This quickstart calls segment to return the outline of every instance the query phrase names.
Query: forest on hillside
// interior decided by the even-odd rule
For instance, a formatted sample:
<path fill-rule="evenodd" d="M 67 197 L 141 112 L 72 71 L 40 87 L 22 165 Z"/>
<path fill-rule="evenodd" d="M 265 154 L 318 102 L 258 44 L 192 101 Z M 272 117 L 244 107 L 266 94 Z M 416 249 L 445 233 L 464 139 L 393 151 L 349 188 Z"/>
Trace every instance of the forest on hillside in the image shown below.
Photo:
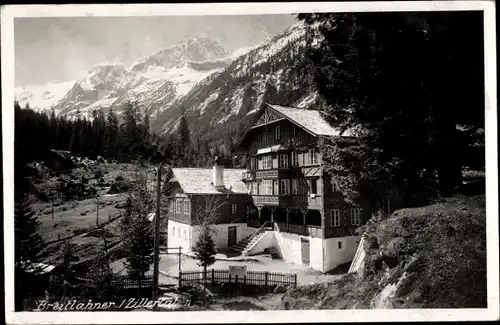
<path fill-rule="evenodd" d="M 15 178 L 16 190 L 25 191 L 25 164 L 46 159 L 51 149 L 68 151 L 75 155 L 92 159 L 100 157 L 122 163 L 140 161 L 152 163 L 164 162 L 176 167 L 210 167 L 214 156 L 222 157 L 226 167 L 233 167 L 233 161 L 231 154 L 233 144 L 229 137 L 224 138 L 215 145 L 206 140 L 197 138 L 190 135 L 188 123 L 184 115 L 175 133 L 158 135 L 150 129 L 149 116 L 141 113 L 138 107 L 132 104 L 127 105 L 121 121 L 111 109 L 106 115 L 100 110 L 94 111 L 92 121 L 82 118 L 78 114 L 76 119 L 71 120 L 64 117 L 56 117 L 54 110 L 49 114 L 38 112 L 27 107 L 22 109 L 16 101 L 15 106 Z"/>

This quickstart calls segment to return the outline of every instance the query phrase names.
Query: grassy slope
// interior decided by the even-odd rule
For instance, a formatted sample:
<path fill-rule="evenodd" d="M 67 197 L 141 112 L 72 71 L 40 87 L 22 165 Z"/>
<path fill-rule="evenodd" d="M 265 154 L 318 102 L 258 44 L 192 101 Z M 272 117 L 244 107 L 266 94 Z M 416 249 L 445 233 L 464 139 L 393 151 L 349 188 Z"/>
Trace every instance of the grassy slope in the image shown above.
<path fill-rule="evenodd" d="M 370 308 L 486 308 L 486 255 L 485 196 L 458 196 L 424 207 L 398 210 L 389 217 L 377 219 L 368 227 L 366 269 L 365 277 L 361 278 L 354 274 L 350 274 L 330 283 L 305 286 L 290 290 L 284 295 L 281 307 L 285 309 L 335 309 Z"/>
<path fill-rule="evenodd" d="M 104 194 L 109 187 L 97 185 L 97 180 L 93 177 L 95 170 L 102 170 L 105 184 L 113 184 L 115 179 L 119 175 L 129 180 L 133 179 L 135 167 L 129 164 L 105 163 L 90 167 L 81 166 L 70 171 L 55 175 L 47 174 L 31 179 L 38 191 L 45 194 L 56 193 L 54 207 L 54 214 L 52 218 L 52 206 L 50 202 L 46 202 L 33 198 L 31 206 L 40 221 L 39 233 L 47 244 L 42 254 L 44 262 L 54 262 L 60 258 L 59 251 L 65 237 L 74 236 L 68 240 L 73 247 L 74 253 L 80 262 L 85 260 L 92 259 L 101 249 L 104 243 L 96 224 L 97 218 L 97 202 L 95 198 L 88 198 L 77 200 L 65 201 L 61 192 L 57 190 L 56 184 L 59 178 L 69 178 L 78 179 L 82 176 L 86 177 L 91 185 L 98 189 L 99 199 L 99 224 L 105 228 L 108 245 L 116 244 L 119 240 L 120 233 L 118 219 L 107 224 L 119 215 L 120 209 L 116 207 L 124 203 L 125 193 L 109 195 Z"/>

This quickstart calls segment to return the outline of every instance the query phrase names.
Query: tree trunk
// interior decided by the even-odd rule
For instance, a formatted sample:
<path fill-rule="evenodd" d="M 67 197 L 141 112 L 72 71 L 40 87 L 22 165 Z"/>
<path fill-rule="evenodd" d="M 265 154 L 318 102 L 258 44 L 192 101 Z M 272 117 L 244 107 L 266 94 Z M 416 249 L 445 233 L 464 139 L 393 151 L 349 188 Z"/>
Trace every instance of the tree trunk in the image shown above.
<path fill-rule="evenodd" d="M 207 266 L 204 266 L 204 271 L 203 275 L 204 281 L 204 288 L 205 294 L 206 296 L 207 288 Z"/>

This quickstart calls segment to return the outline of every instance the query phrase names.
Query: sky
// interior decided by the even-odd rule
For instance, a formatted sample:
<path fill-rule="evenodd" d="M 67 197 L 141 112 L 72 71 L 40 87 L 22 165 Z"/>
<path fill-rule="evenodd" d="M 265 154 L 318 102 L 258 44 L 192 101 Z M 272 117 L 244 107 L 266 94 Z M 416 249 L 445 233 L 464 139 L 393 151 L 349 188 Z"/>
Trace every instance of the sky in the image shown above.
<path fill-rule="evenodd" d="M 282 32 L 296 22 L 296 18 L 288 14 L 277 15 L 213 16 L 106 17 L 81 17 L 15 18 L 14 25 L 15 69 L 16 86 L 76 80 L 84 76 L 92 66 L 102 63 L 123 63 L 128 67 L 133 63 L 157 50 L 174 45 L 187 38 L 203 34 L 221 43 L 229 54 L 240 48 L 255 45 L 266 39 Z"/>

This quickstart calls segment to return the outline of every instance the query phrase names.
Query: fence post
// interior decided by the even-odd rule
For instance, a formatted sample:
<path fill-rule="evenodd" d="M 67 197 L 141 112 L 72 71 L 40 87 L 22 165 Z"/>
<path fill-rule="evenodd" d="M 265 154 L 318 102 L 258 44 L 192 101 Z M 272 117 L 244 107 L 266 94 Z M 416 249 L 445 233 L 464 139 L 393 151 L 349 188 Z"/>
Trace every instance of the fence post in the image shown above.
<path fill-rule="evenodd" d="M 235 283 L 238 284 L 238 275 L 235 275 Z"/>
<path fill-rule="evenodd" d="M 179 249 L 178 257 L 179 259 L 179 272 L 181 272 L 181 260 L 182 246 L 179 246 L 178 250 Z"/>
<path fill-rule="evenodd" d="M 266 270 L 265 275 L 265 285 L 267 288 L 268 284 L 268 273 Z"/>
<path fill-rule="evenodd" d="M 178 276 L 179 282 L 179 287 L 183 286 L 182 285 L 182 272 L 179 272 L 179 278 Z"/>
<path fill-rule="evenodd" d="M 297 274 L 294 274 L 294 286 L 296 289 L 297 285 Z"/>
<path fill-rule="evenodd" d="M 246 273 L 244 276 L 244 280 L 243 284 L 247 285 L 246 284 Z"/>
<path fill-rule="evenodd" d="M 213 268 L 211 274 L 212 272 L 212 283 L 214 283 L 214 270 Z"/>

